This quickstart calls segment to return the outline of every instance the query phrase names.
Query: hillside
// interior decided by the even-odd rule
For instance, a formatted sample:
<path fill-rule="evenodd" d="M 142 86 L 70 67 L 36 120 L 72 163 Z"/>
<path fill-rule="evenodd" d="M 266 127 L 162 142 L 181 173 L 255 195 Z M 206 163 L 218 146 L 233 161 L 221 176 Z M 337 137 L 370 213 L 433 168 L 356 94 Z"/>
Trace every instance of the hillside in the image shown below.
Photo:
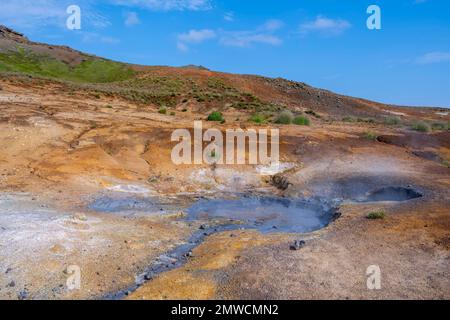
<path fill-rule="evenodd" d="M 215 72 L 199 66 L 171 67 L 129 65 L 85 54 L 69 48 L 36 43 L 9 29 L 0 27 L 0 299 L 262 299 L 448 299 L 450 295 L 450 138 L 448 109 L 396 107 L 344 96 L 289 80 Z M 176 129 L 194 130 L 194 123 L 200 119 L 204 130 L 213 128 L 222 133 L 241 129 L 278 130 L 280 139 L 276 149 L 270 144 L 270 151 L 279 149 L 279 166 L 265 163 L 225 164 L 220 161 L 180 164 L 173 160 L 173 152 L 178 144 L 172 137 Z M 367 290 L 366 269 L 374 264 L 382 269 L 382 290 Z M 239 150 L 232 145 L 230 149 L 204 152 L 204 156 L 215 159 Z M 78 269 L 82 275 L 80 288 L 74 291 L 67 280 Z M 260 148 L 258 155 L 269 150 Z"/>

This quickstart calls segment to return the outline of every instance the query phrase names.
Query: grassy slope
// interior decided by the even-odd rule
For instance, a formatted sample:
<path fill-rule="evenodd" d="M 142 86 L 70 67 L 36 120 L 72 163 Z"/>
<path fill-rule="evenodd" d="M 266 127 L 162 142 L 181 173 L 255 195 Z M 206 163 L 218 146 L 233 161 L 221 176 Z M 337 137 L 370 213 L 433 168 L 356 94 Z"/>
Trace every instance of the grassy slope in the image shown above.
<path fill-rule="evenodd" d="M 134 72 L 130 68 L 123 64 L 111 61 L 96 59 L 89 59 L 81 63 L 74 67 L 72 67 L 58 60 L 49 57 L 37 55 L 20 48 L 18 50 L 5 53 L 0 51 L 0 71 L 17 72 L 27 74 L 77 82 L 98 83 L 106 83 L 128 79 L 134 76 Z"/>

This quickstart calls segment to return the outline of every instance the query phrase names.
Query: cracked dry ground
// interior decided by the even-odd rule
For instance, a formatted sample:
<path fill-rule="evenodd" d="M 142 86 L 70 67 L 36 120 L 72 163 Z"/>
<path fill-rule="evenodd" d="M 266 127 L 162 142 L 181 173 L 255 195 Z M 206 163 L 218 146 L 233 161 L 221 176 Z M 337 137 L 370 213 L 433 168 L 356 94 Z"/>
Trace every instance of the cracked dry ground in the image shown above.
<path fill-rule="evenodd" d="M 390 298 L 450 299 L 450 180 L 449 169 L 438 160 L 419 157 L 430 152 L 449 160 L 450 141 L 448 132 L 424 134 L 370 124 L 317 123 L 309 127 L 282 126 L 281 131 L 281 157 L 283 162 L 295 164 L 295 168 L 287 173 L 291 186 L 285 191 L 277 190 L 251 166 L 219 167 L 214 170 L 207 166 L 174 166 L 170 160 L 171 147 L 170 135 L 174 128 L 190 128 L 199 115 L 188 112 L 172 116 L 158 114 L 156 107 L 141 107 L 122 100 L 104 97 L 97 99 L 88 93 L 66 94 L 57 84 L 44 86 L 2 83 L 0 111 L 0 298 L 9 299 L 86 299 L 101 298 L 133 286 L 137 276 L 163 254 L 186 242 L 199 229 L 201 222 L 183 220 L 183 207 L 169 211 L 158 209 L 137 216 L 88 210 L 88 205 L 97 198 L 110 193 L 133 198 L 136 194 L 169 201 L 183 195 L 183 201 L 189 203 L 199 195 L 217 196 L 224 192 L 257 192 L 294 197 L 317 195 L 332 197 L 348 192 L 362 184 L 371 186 L 410 185 L 420 190 L 424 197 L 406 202 L 345 204 L 340 209 L 341 217 L 324 229 L 309 234 L 261 233 L 255 230 L 224 231 L 212 234 L 196 247 L 185 264 L 161 274 L 129 293 L 128 299 L 330 299 Z M 365 272 L 369 265 L 379 265 L 382 272 L 382 290 L 367 291 Z M 66 286 L 67 268 L 71 265 L 81 266 L 82 284 L 80 290 L 69 291 Z M 382 133 L 387 138 L 380 142 L 363 138 L 368 129 Z M 369 221 L 365 215 L 374 210 L 386 211 L 386 219 Z M 291 251 L 289 245 L 299 238 L 307 242 L 301 250 Z M 247 123 L 230 123 L 217 126 L 224 129 Z"/>

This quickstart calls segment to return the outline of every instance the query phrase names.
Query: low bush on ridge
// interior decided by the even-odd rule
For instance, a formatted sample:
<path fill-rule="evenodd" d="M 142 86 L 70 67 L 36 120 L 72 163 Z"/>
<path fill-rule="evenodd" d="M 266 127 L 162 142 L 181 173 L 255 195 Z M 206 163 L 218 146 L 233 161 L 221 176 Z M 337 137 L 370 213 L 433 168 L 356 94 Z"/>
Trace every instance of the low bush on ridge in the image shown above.
<path fill-rule="evenodd" d="M 222 122 L 224 122 L 224 119 L 222 113 L 217 111 L 214 111 L 208 116 L 207 121 Z"/>

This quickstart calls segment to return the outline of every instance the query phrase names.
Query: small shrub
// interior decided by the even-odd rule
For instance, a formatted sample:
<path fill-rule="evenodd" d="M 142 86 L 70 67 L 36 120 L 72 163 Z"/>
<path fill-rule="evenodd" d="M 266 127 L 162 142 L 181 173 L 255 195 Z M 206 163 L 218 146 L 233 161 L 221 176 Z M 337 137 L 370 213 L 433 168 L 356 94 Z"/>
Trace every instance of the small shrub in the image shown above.
<path fill-rule="evenodd" d="M 256 114 L 254 115 L 249 119 L 250 121 L 258 124 L 262 124 L 266 122 L 266 120 L 265 116 L 264 116 L 260 114 Z"/>
<path fill-rule="evenodd" d="M 303 116 L 298 116 L 294 118 L 293 123 L 297 125 L 305 126 L 309 126 L 310 124 L 310 120 L 307 118 Z"/>
<path fill-rule="evenodd" d="M 421 132 L 429 132 L 431 129 L 430 125 L 427 123 L 423 121 L 418 121 L 412 124 L 414 125 L 412 126 L 413 130 Z"/>
<path fill-rule="evenodd" d="M 112 105 L 106 105 L 105 108 L 112 109 L 113 108 Z"/>
<path fill-rule="evenodd" d="M 438 123 L 433 123 L 431 126 L 432 130 L 440 131 L 447 130 L 449 129 L 448 124 L 441 122 L 436 122 Z"/>
<path fill-rule="evenodd" d="M 176 114 L 176 113 L 172 111 L 170 114 L 171 116 L 175 116 Z"/>
<path fill-rule="evenodd" d="M 365 138 L 373 141 L 377 140 L 378 136 L 377 134 L 371 131 L 367 131 L 369 132 L 366 132 L 364 136 Z"/>
<path fill-rule="evenodd" d="M 291 124 L 294 118 L 292 112 L 288 111 L 290 110 L 284 110 L 286 111 L 282 111 L 277 117 L 275 121 L 275 123 L 280 124 Z"/>
<path fill-rule="evenodd" d="M 370 220 L 380 220 L 385 218 L 385 213 L 382 211 L 374 211 L 369 213 L 366 218 Z"/>
<path fill-rule="evenodd" d="M 213 112 L 209 115 L 207 119 L 208 121 L 223 122 L 224 120 L 222 113 L 218 112 L 219 111 L 215 111 Z"/>
<path fill-rule="evenodd" d="M 347 116 L 343 118 L 342 121 L 344 122 L 351 123 L 356 122 L 356 119 L 355 118 L 350 116 Z"/>
<path fill-rule="evenodd" d="M 165 114 L 163 115 L 167 114 L 167 108 L 166 107 L 162 107 L 157 111 L 161 114 Z"/>
<path fill-rule="evenodd" d="M 186 108 L 182 109 L 182 112 L 187 112 L 188 110 L 189 109 Z"/>
<path fill-rule="evenodd" d="M 401 119 L 398 117 L 386 117 L 384 121 L 385 124 L 388 125 L 400 125 L 401 123 Z"/>
<path fill-rule="evenodd" d="M 371 118 L 358 118 L 357 121 L 361 123 L 375 123 L 375 120 Z"/>

